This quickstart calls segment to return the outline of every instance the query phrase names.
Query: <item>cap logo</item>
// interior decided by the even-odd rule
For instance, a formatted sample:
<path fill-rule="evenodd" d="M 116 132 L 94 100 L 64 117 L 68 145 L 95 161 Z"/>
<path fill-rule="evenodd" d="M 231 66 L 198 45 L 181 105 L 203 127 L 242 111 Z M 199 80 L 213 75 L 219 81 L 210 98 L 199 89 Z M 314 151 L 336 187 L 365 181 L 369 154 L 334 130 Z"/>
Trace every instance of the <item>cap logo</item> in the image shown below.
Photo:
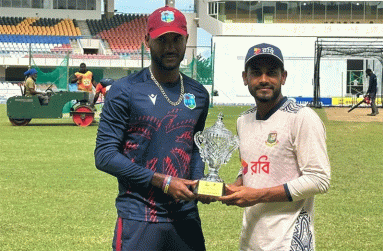
<path fill-rule="evenodd" d="M 161 20 L 164 22 L 168 23 L 173 22 L 175 18 L 174 13 L 175 12 L 169 11 L 165 11 L 161 13 Z"/>
<path fill-rule="evenodd" d="M 274 49 L 271 47 L 265 47 L 267 48 L 262 48 L 262 53 L 265 53 L 274 54 Z"/>
<path fill-rule="evenodd" d="M 282 63 L 282 67 L 284 63 L 284 62 L 282 54 L 279 48 L 275 46 L 270 44 L 263 43 L 254 46 L 249 49 L 246 55 L 245 60 L 245 67 L 250 60 L 256 57 L 263 56 L 271 57 L 275 58 L 278 62 Z"/>

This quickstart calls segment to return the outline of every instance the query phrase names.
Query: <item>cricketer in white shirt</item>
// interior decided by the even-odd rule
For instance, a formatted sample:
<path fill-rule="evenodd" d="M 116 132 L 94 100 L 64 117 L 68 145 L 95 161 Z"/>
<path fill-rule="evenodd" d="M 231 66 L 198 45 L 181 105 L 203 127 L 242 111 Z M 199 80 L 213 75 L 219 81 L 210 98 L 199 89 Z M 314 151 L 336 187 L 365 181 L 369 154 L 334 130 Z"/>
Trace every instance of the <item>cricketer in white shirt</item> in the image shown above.
<path fill-rule="evenodd" d="M 256 120 L 256 109 L 252 109 L 238 118 L 237 129 L 240 142 L 240 152 L 242 167 L 239 174 L 243 180 L 243 186 L 255 188 L 265 188 L 283 185 L 290 202 L 261 203 L 245 208 L 243 219 L 243 226 L 240 243 L 240 250 L 284 251 L 293 250 L 315 250 L 315 241 L 313 220 L 314 214 L 314 195 L 326 192 L 329 185 L 330 169 L 325 140 L 325 129 L 321 120 L 312 109 L 298 105 L 294 101 L 284 98 L 275 109 L 267 120 Z"/>
<path fill-rule="evenodd" d="M 315 251 L 315 240 L 313 219 L 314 215 L 314 195 L 328 191 L 330 180 L 330 166 L 325 141 L 326 137 L 324 125 L 316 113 L 310 108 L 301 106 L 283 96 L 280 89 L 287 79 L 282 53 L 279 48 L 273 45 L 263 43 L 254 46 L 249 49 L 245 59 L 245 70 L 242 75 L 245 84 L 254 98 L 257 106 L 242 114 L 237 121 L 237 130 L 240 142 L 239 151 L 242 165 L 236 182 L 226 186 L 227 195 L 219 198 L 224 204 L 245 207 L 243 218 L 243 226 L 239 246 L 242 251 Z"/>

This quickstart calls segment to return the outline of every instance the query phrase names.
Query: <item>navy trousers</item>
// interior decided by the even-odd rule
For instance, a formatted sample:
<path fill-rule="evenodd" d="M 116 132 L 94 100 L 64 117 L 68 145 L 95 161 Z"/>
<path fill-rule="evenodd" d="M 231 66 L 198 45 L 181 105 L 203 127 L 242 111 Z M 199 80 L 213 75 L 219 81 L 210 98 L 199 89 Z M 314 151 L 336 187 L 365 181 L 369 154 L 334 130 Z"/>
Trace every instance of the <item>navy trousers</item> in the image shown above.
<path fill-rule="evenodd" d="M 206 251 L 205 243 L 201 227 L 201 222 L 199 218 L 182 220 L 171 222 L 159 223 L 147 222 L 118 218 L 117 220 L 113 242 L 113 250 L 116 251 Z"/>

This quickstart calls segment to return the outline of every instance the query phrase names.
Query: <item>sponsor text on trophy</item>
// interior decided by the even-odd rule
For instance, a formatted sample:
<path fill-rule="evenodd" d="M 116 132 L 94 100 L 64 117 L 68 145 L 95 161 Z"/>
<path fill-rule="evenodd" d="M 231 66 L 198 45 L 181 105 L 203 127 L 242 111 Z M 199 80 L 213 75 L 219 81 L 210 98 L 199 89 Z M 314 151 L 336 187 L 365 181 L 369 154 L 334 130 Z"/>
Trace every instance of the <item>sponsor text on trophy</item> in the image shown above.
<path fill-rule="evenodd" d="M 224 195 L 225 188 L 223 180 L 219 177 L 218 172 L 222 164 L 226 164 L 229 160 L 232 154 L 239 146 L 239 140 L 237 136 L 232 134 L 225 126 L 223 123 L 223 115 L 222 112 L 218 115 L 218 118 L 214 125 L 195 134 L 194 139 L 201 155 L 202 160 L 208 165 L 209 169 L 208 174 L 203 177 L 198 183 L 194 192 L 199 195 L 204 195 L 218 197 Z"/>

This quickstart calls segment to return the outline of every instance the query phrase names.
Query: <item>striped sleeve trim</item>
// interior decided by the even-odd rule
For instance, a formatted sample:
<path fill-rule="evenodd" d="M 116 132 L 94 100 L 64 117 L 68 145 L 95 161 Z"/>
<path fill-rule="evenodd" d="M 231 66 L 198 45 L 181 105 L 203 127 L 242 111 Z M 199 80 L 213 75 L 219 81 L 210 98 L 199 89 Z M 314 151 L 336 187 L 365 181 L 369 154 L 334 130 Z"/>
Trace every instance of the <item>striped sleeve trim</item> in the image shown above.
<path fill-rule="evenodd" d="M 284 185 L 283 183 L 284 190 L 285 188 L 286 195 L 288 199 L 290 202 L 293 201 L 291 194 L 286 183 Z"/>
<path fill-rule="evenodd" d="M 256 113 L 257 109 L 257 107 L 253 107 L 241 113 L 240 116 L 244 116 L 244 115 L 252 113 Z"/>
<path fill-rule="evenodd" d="M 291 113 L 295 113 L 299 112 L 299 110 L 303 108 L 303 106 L 290 99 L 288 99 L 282 106 L 280 109 L 280 110 Z"/>

